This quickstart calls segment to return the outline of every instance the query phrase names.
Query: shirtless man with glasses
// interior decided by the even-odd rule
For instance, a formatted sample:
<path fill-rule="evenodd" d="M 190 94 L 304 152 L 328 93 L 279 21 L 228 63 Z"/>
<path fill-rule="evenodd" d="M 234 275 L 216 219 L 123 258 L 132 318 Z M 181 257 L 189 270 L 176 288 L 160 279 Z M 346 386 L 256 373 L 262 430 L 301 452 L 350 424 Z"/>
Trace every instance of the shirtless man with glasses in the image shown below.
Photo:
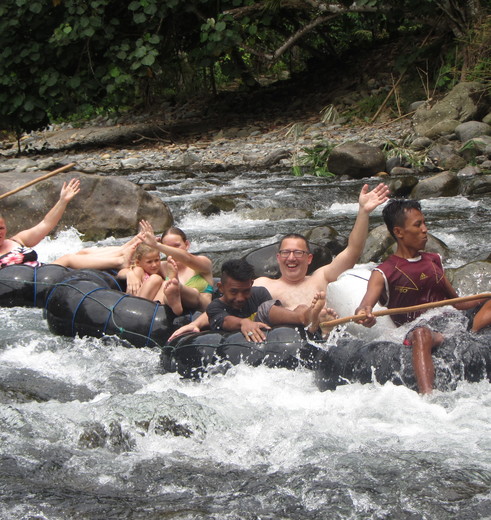
<path fill-rule="evenodd" d="M 335 257 L 332 262 L 315 270 L 311 275 L 307 275 L 308 267 L 314 257 L 310 251 L 308 241 L 300 234 L 289 234 L 283 237 L 280 243 L 277 258 L 281 274 L 280 278 L 276 279 L 265 277 L 256 278 L 253 285 L 264 287 L 270 292 L 272 298 L 280 301 L 283 306 L 289 309 L 293 309 L 301 304 L 310 304 L 317 295 L 325 299 L 325 292 L 328 284 L 336 280 L 341 273 L 355 265 L 363 251 L 368 233 L 369 215 L 376 208 L 388 200 L 389 189 L 384 183 L 380 183 L 371 191 L 366 183 L 359 194 L 359 209 L 355 223 L 350 234 L 347 247 Z M 186 332 L 197 332 L 209 327 L 207 316 L 204 312 L 191 323 L 176 330 L 170 339 Z M 327 313 L 333 310 L 325 310 L 320 318 Z"/>
<path fill-rule="evenodd" d="M 308 241 L 300 234 L 289 234 L 283 237 L 279 245 L 279 250 L 276 256 L 281 274 L 280 278 L 276 279 L 261 277 L 255 280 L 254 285 L 264 287 L 269 290 L 273 298 L 280 300 L 284 307 L 291 309 L 301 303 L 312 301 L 315 294 L 326 290 L 328 284 L 336 280 L 341 273 L 354 266 L 362 254 L 368 233 L 369 215 L 377 207 L 388 200 L 389 189 L 385 184 L 381 183 L 370 192 L 368 185 L 364 184 L 359 197 L 359 209 L 355 223 L 350 234 L 347 247 L 332 260 L 332 262 L 315 270 L 311 275 L 307 275 L 308 266 L 314 258 L 310 251 Z"/>

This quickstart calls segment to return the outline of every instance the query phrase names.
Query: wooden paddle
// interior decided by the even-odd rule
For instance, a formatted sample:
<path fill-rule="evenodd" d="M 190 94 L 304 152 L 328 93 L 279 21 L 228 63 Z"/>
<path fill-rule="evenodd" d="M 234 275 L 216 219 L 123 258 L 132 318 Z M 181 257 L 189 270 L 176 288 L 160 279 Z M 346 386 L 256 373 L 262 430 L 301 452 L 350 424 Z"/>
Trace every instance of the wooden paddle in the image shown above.
<path fill-rule="evenodd" d="M 15 189 L 0 195 L 0 200 L 14 194 L 32 185 L 47 179 L 55 175 L 68 170 L 72 168 L 77 163 L 70 163 L 53 171 L 35 179 Z"/>
<path fill-rule="evenodd" d="M 373 312 L 374 317 L 396 314 L 402 314 L 427 309 L 440 307 L 474 300 L 491 298 L 491 293 L 483 293 L 479 294 L 444 300 L 437 302 L 431 302 L 408 307 L 385 309 Z M 336 319 L 329 321 L 320 322 L 320 327 L 330 327 L 364 318 L 367 315 L 363 314 L 359 314 Z"/>

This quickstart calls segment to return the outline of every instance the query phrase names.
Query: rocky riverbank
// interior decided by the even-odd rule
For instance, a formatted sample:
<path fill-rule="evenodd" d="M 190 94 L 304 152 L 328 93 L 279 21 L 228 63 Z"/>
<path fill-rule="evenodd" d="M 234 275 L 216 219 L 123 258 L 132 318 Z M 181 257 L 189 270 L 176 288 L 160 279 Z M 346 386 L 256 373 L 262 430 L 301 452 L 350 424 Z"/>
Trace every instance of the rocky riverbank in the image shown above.
<path fill-rule="evenodd" d="M 115 174 L 122 175 L 140 170 L 209 171 L 256 169 L 291 169 L 295 154 L 302 154 L 302 149 L 328 143 L 334 146 L 349 141 L 362 142 L 379 148 L 389 141 L 399 144 L 411 135 L 411 121 L 408 117 L 392 123 L 358 126 L 336 123 L 323 123 L 320 118 L 309 117 L 278 128 L 268 129 L 255 125 L 208 130 L 196 125 L 188 124 L 185 132 L 176 125 L 164 128 L 144 123 L 68 129 L 58 128 L 32 134 L 23 139 L 22 146 L 29 154 L 22 156 L 17 156 L 14 144 L 10 142 L 10 148 L 2 153 L 4 158 L 0 166 L 0 172 L 14 171 L 45 171 L 69 162 L 76 162 L 78 171 L 84 173 Z"/>
<path fill-rule="evenodd" d="M 414 114 L 394 120 L 375 124 L 349 124 L 335 114 L 334 105 L 331 117 L 322 119 L 318 111 L 297 114 L 295 119 L 280 118 L 274 121 L 226 120 L 221 125 L 218 117 L 201 117 L 192 110 L 182 114 L 173 114 L 172 121 L 167 124 L 154 115 L 141 120 L 136 117 L 124 120 L 99 120 L 83 128 L 55 127 L 26 136 L 20 143 L 26 154 L 18 157 L 15 143 L 4 143 L 0 168 L 0 191 L 6 192 L 43 173 L 68 163 L 76 163 L 72 172 L 93 177 L 93 197 L 86 198 L 76 221 L 81 231 L 93 239 L 101 237 L 108 221 L 123 213 L 133 215 L 118 232 L 121 237 L 133 233 L 139 215 L 159 212 L 156 205 L 150 210 L 147 201 L 158 197 L 151 195 L 152 186 L 141 186 L 149 192 L 148 197 L 134 196 L 135 185 L 124 180 L 124 175 L 141 171 L 168 171 L 186 175 L 198 172 L 284 171 L 302 163 L 302 157 L 316 147 L 333 147 L 326 167 L 335 175 L 360 178 L 384 174 L 394 195 L 418 198 L 491 192 L 491 104 L 481 84 L 460 83 L 443 99 L 433 105 L 421 102 L 409 107 Z M 14 213 L 19 225 L 33 218 L 32 198 L 39 188 L 32 187 L 2 201 L 2 210 Z M 60 178 L 43 182 L 42 190 L 56 193 Z M 159 230 L 173 218 L 163 205 L 159 209 L 167 215 L 154 224 Z M 81 219 L 82 211 L 97 216 L 101 224 L 94 230 L 94 220 Z M 109 194 L 104 200 L 95 195 L 97 191 Z M 303 173 L 310 173 L 306 166 Z"/>

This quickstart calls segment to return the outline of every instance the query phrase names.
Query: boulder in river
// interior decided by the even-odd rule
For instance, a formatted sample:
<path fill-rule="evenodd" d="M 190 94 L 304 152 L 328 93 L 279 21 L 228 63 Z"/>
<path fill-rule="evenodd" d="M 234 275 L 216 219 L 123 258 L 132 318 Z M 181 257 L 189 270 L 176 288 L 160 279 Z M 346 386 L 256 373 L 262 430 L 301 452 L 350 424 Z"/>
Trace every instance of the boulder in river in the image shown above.
<path fill-rule="evenodd" d="M 339 175 L 347 175 L 353 178 L 359 179 L 375 175 L 380 172 L 385 170 L 386 164 L 386 160 L 382 151 L 378 148 L 364 143 L 356 142 L 347 142 L 334 148 L 328 158 L 328 170 L 334 174 Z"/>
<path fill-rule="evenodd" d="M 426 179 L 421 180 L 411 191 L 410 197 L 414 199 L 421 200 L 426 198 L 439 197 L 451 197 L 459 194 L 459 180 L 456 174 L 451 172 L 446 171 L 438 174 Z"/>
<path fill-rule="evenodd" d="M 73 226 L 84 235 L 85 240 L 100 240 L 109 236 L 122 237 L 133 235 L 138 232 L 138 223 L 142 218 L 150 221 L 156 232 L 160 232 L 173 224 L 173 218 L 167 205 L 158 198 L 131 182 L 120 178 L 95 175 L 87 175 L 72 171 L 62 173 L 33 185 L 0 201 L 0 212 L 7 221 L 9 237 L 19 231 L 33 226 L 39 222 L 59 198 L 62 183 L 74 177 L 81 179 L 81 192 L 69 203 L 57 229 Z M 5 193 L 23 185 L 40 176 L 27 172 L 10 172 L 0 174 L 0 193 Z"/>

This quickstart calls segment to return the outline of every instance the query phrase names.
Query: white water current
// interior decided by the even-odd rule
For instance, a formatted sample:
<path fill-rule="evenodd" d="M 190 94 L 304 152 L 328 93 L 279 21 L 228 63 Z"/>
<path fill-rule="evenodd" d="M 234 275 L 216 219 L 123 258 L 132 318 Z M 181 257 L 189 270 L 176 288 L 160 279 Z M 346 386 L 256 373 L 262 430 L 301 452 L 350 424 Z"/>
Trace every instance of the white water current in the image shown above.
<path fill-rule="evenodd" d="M 491 519 L 491 383 L 460 383 L 455 390 L 423 397 L 405 387 L 389 384 L 345 385 L 334 391 L 319 392 L 308 369 L 290 370 L 238 365 L 225 374 L 207 377 L 199 383 L 161 372 L 158 349 L 123 347 L 116 339 L 66 338 L 50 334 L 42 309 L 0 308 L 0 520 L 198 519 L 239 520 L 291 519 L 456 520 Z M 298 232 L 299 223 L 287 220 L 274 226 L 265 221 L 247 220 L 236 213 L 203 218 L 182 208 L 187 200 L 181 193 L 176 223 L 190 234 L 194 250 L 231 256 L 272 242 L 287 228 Z M 453 251 L 448 266 L 470 261 L 489 239 L 481 236 L 490 219 L 472 224 L 473 215 L 490 212 L 489 200 L 476 201 L 461 198 L 424 201 L 439 236 Z M 314 224 L 328 220 L 343 223 L 342 233 L 351 228 L 356 212 L 356 200 L 350 198 L 324 206 L 312 203 Z M 67 230 L 37 247 L 41 260 L 47 261 L 85 246 L 75 230 Z M 246 189 L 249 184 L 244 181 L 223 189 Z M 453 212 L 470 214 L 470 219 L 450 218 Z M 295 194 L 301 180 L 293 179 Z M 122 243 L 110 238 L 102 244 Z M 380 223 L 380 212 L 373 216 Z"/>

